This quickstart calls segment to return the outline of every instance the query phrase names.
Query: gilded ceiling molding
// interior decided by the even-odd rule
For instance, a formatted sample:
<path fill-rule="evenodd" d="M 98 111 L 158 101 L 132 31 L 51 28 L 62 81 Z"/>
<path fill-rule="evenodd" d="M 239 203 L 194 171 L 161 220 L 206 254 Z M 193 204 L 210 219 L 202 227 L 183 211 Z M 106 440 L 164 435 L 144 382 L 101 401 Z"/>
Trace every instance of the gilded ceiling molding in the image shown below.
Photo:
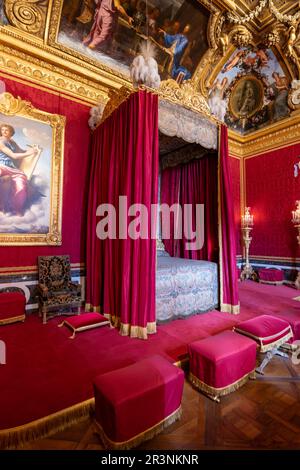
<path fill-rule="evenodd" d="M 10 23 L 12 25 L 21 30 L 39 37 L 42 38 L 44 35 L 47 12 L 49 0 L 6 0 L 4 3 L 5 8 L 5 12 Z"/>
<path fill-rule="evenodd" d="M 97 88 L 96 84 L 91 81 L 84 78 L 77 74 L 69 72 L 65 69 L 60 68 L 42 60 L 29 56 L 22 52 L 13 49 L 0 43 L 0 65 L 1 71 L 6 72 L 25 79 L 30 80 L 40 85 L 43 85 L 65 95 L 70 95 L 81 101 L 93 105 L 100 102 L 104 103 L 107 101 L 108 89 L 106 90 Z"/>
<path fill-rule="evenodd" d="M 229 130 L 229 153 L 234 156 L 241 157 L 247 157 L 259 155 L 270 151 L 286 147 L 298 143 L 300 139 L 300 114 L 295 114 L 295 115 L 254 133 L 246 136 L 242 136 L 231 130 Z"/>

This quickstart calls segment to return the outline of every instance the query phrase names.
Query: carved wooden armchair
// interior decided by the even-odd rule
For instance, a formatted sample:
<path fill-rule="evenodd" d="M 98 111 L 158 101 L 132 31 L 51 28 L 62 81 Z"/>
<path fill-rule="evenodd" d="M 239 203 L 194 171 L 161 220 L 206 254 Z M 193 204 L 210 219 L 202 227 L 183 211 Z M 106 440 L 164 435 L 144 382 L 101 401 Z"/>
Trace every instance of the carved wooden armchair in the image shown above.
<path fill-rule="evenodd" d="M 81 286 L 76 282 L 72 282 L 71 278 L 70 259 L 68 255 L 62 256 L 42 256 L 38 257 L 38 263 L 39 281 L 38 288 L 39 310 L 43 319 L 43 323 L 46 323 L 48 317 L 52 317 L 59 314 L 73 314 L 71 309 L 76 308 L 76 312 L 80 314 L 81 296 Z"/>

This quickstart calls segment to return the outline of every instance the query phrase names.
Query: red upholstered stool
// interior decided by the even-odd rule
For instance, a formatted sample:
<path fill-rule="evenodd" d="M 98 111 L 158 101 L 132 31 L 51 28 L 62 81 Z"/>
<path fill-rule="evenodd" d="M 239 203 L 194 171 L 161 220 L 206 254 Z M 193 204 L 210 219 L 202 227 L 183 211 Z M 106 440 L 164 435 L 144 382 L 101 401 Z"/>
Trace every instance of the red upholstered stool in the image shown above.
<path fill-rule="evenodd" d="M 284 272 L 279 269 L 271 268 L 263 268 L 258 270 L 259 276 L 259 282 L 262 283 L 279 285 L 283 283 L 284 277 L 283 273 Z"/>
<path fill-rule="evenodd" d="M 289 357 L 286 354 L 278 350 L 279 347 L 293 337 L 291 326 L 287 321 L 280 318 L 269 315 L 262 315 L 240 323 L 234 328 L 235 332 L 245 335 L 255 340 L 259 347 L 261 353 L 267 352 L 266 356 L 263 360 L 261 364 L 256 370 L 258 373 L 263 374 L 263 370 L 275 354 L 285 357 Z"/>
<path fill-rule="evenodd" d="M 184 380 L 184 372 L 162 357 L 158 356 L 153 356 L 134 364 L 99 376 L 94 381 L 95 405 L 95 417 L 104 446 L 110 449 L 128 449 L 138 445 L 143 441 L 151 438 L 180 417 L 181 403 Z"/>
<path fill-rule="evenodd" d="M 68 317 L 68 319 L 63 321 L 63 322 L 57 326 L 61 327 L 65 325 L 70 328 L 73 332 L 72 336 L 70 336 L 70 339 L 74 339 L 77 332 L 84 331 L 99 327 L 106 325 L 111 322 L 105 318 L 102 314 L 94 312 L 88 312 L 79 315 L 75 315 Z"/>
<path fill-rule="evenodd" d="M 232 392 L 241 386 L 250 378 L 255 378 L 256 352 L 256 342 L 231 331 L 225 331 L 218 334 L 192 343 L 188 346 L 190 361 L 190 370 L 189 379 L 197 388 L 214 400 L 220 402 L 219 397 Z"/>
<path fill-rule="evenodd" d="M 20 292 L 0 292 L 0 325 L 7 324 L 19 321 L 25 321 L 25 308 L 26 300 L 25 295 Z"/>

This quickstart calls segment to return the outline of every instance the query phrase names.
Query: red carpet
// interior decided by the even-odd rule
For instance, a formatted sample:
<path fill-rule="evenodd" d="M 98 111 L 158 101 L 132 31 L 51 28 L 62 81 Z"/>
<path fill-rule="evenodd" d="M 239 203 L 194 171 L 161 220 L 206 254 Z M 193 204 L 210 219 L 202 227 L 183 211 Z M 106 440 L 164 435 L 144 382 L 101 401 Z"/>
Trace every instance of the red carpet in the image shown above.
<path fill-rule="evenodd" d="M 231 328 L 237 323 L 248 318 L 262 314 L 273 314 L 290 321 L 296 335 L 296 339 L 300 339 L 300 302 L 291 299 L 297 296 L 297 291 L 289 287 L 262 285 L 248 281 L 240 285 L 241 314 L 236 316 L 215 311 L 195 316 L 185 320 L 177 320 L 165 325 L 158 327 L 158 333 L 149 337 L 147 341 L 119 336 L 117 331 L 107 326 L 78 334 L 74 340 L 68 339 L 71 331 L 66 328 L 58 328 L 61 318 L 52 319 L 44 326 L 36 315 L 28 316 L 24 324 L 18 323 L 0 327 L 0 339 L 5 341 L 7 350 L 7 365 L 0 365 L 0 401 L 1 407 L 0 430 L 16 427 L 59 411 L 93 397 L 92 381 L 98 374 L 125 366 L 154 354 L 160 354 L 174 362 L 186 357 L 188 343 Z"/>

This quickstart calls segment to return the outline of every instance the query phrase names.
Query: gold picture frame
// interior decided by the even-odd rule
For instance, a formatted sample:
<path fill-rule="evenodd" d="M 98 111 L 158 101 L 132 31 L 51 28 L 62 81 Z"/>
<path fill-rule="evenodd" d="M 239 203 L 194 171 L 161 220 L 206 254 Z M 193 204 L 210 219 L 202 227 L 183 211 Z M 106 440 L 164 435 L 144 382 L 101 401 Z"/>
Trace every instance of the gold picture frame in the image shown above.
<path fill-rule="evenodd" d="M 229 109 L 232 114 L 237 118 L 242 119 L 249 119 L 263 107 L 264 99 L 264 87 L 262 83 L 258 78 L 253 75 L 246 75 L 237 79 L 231 91 L 229 101 Z"/>
<path fill-rule="evenodd" d="M 62 194 L 65 117 L 60 115 L 52 114 L 34 108 L 30 102 L 15 97 L 9 93 L 1 93 L 0 99 L 0 246 L 8 245 L 12 246 L 23 245 L 62 245 Z"/>

